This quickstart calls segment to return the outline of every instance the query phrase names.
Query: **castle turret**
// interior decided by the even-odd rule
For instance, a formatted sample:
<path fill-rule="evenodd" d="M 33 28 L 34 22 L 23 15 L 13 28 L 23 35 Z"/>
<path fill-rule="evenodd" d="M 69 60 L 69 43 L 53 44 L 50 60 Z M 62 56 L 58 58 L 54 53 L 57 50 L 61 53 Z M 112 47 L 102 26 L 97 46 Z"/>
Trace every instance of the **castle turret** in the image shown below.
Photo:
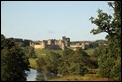
<path fill-rule="evenodd" d="M 30 42 L 30 46 L 34 47 L 36 50 L 37 48 L 42 49 L 46 48 L 53 49 L 60 49 L 64 50 L 65 48 L 69 48 L 70 46 L 70 38 L 66 38 L 64 35 L 62 38 L 62 40 L 58 40 L 54 39 L 45 40 L 38 42 L 40 41 L 36 42 Z"/>
<path fill-rule="evenodd" d="M 51 39 L 48 40 L 48 45 L 49 45 L 53 44 L 51 43 Z"/>
<path fill-rule="evenodd" d="M 62 42 L 61 47 L 62 50 L 66 49 L 65 48 L 65 44 L 66 43 Z"/>
<path fill-rule="evenodd" d="M 46 41 L 43 40 L 42 43 L 42 48 L 46 48 Z"/>
<path fill-rule="evenodd" d="M 67 37 L 63 36 L 62 39 L 65 44 L 66 47 L 70 47 L 70 38 L 65 38 Z"/>
<path fill-rule="evenodd" d="M 70 38 L 67 38 L 67 47 L 70 47 Z"/>
<path fill-rule="evenodd" d="M 30 42 L 30 46 L 33 47 L 34 47 L 34 43 Z"/>

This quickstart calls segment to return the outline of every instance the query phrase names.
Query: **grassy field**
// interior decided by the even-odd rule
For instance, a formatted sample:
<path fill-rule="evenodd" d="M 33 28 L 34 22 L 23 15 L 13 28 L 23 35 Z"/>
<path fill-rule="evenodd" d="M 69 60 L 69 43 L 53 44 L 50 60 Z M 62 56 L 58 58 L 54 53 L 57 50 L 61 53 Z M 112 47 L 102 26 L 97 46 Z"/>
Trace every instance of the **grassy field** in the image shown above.
<path fill-rule="evenodd" d="M 36 59 L 30 58 L 29 57 L 30 67 L 36 69 L 37 69 Z"/>
<path fill-rule="evenodd" d="M 45 55 L 51 53 L 49 52 L 53 52 L 57 53 L 62 54 L 63 50 L 56 50 L 46 49 L 40 50 L 42 49 L 35 49 L 35 52 L 38 58 L 39 57 L 42 55 Z M 95 49 L 89 49 L 84 51 L 88 53 L 88 55 L 89 55 L 93 54 L 94 50 Z"/>
<path fill-rule="evenodd" d="M 37 69 L 37 65 L 36 62 L 37 58 L 41 57 L 43 55 L 50 54 L 48 53 L 53 52 L 57 53 L 62 54 L 62 50 L 55 50 L 43 49 L 44 50 L 39 49 L 35 49 L 35 53 L 37 57 L 36 59 L 30 58 L 29 57 L 30 67 Z"/>
<path fill-rule="evenodd" d="M 77 75 L 72 75 L 60 77 L 54 78 L 48 81 L 113 81 L 111 79 L 100 77 L 95 74 L 87 74 L 83 76 Z"/>
<path fill-rule="evenodd" d="M 87 52 L 88 55 L 92 55 L 94 51 L 94 49 L 89 49 L 84 51 Z"/>
<path fill-rule="evenodd" d="M 39 49 L 35 49 L 35 53 L 37 57 L 38 58 L 42 56 L 43 55 L 50 54 L 48 53 L 53 52 L 57 53 L 62 54 L 63 51 L 61 50 L 57 50 L 43 49 L 44 50 Z M 29 58 L 31 59 L 29 59 L 30 65 L 32 68 L 37 68 L 36 61 L 36 59 Z M 89 55 L 93 54 L 94 49 L 87 49 L 89 50 L 85 50 L 88 54 Z"/>
<path fill-rule="evenodd" d="M 43 50 L 39 49 L 35 49 L 35 53 L 37 57 L 41 57 L 39 56 L 44 55 L 51 53 L 49 52 L 53 52 L 57 53 L 62 54 L 62 50 L 56 50 L 44 49 Z"/>

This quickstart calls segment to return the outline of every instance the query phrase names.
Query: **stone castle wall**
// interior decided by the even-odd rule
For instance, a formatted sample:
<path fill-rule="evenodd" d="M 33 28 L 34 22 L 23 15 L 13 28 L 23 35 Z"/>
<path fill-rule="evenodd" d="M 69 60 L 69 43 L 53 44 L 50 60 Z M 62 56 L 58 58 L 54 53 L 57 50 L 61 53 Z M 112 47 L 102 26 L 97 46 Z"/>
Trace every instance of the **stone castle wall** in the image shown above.
<path fill-rule="evenodd" d="M 36 49 L 56 49 L 54 50 L 59 49 L 65 50 L 63 49 L 67 48 L 72 48 L 70 49 L 76 50 L 80 48 L 85 49 L 87 49 L 89 46 L 89 42 L 83 42 L 77 43 L 74 45 L 70 45 L 70 38 L 62 37 L 62 40 L 50 39 L 41 41 L 37 43 L 36 42 L 34 43 L 35 42 L 30 43 L 30 46 L 34 47 Z"/>
<path fill-rule="evenodd" d="M 64 50 L 66 47 L 70 47 L 70 38 L 62 37 L 62 40 L 58 40 L 54 39 L 44 40 L 40 42 L 37 44 L 33 42 L 34 43 L 30 43 L 30 46 L 34 47 L 36 49 L 60 49 Z"/>
<path fill-rule="evenodd" d="M 87 42 L 80 42 L 82 43 L 78 43 L 74 45 L 70 45 L 70 49 L 71 47 L 74 51 L 80 48 L 85 49 L 87 49 L 88 48 L 90 44 Z"/>

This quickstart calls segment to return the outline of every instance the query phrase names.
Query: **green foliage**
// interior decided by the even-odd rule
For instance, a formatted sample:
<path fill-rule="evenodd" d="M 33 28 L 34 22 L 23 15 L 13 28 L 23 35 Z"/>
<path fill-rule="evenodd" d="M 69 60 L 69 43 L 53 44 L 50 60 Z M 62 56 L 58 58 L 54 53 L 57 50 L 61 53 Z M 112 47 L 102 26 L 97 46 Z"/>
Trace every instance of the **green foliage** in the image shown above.
<path fill-rule="evenodd" d="M 54 78 L 48 81 L 112 81 L 112 79 L 105 78 L 101 77 L 99 77 L 95 74 L 85 74 L 84 76 L 78 75 L 69 75 L 61 77 Z"/>
<path fill-rule="evenodd" d="M 120 56 L 115 63 L 114 67 L 112 68 L 111 72 L 110 76 L 111 75 L 110 77 L 114 77 L 115 80 L 120 80 L 121 78 L 121 62 L 120 64 L 121 61 Z M 118 76 L 119 76 L 119 77 L 118 78 Z"/>
<path fill-rule="evenodd" d="M 34 48 L 30 46 L 26 47 L 25 46 L 24 50 L 26 54 L 27 57 L 32 58 L 37 58 L 37 57 L 35 53 Z"/>
<path fill-rule="evenodd" d="M 102 10 L 98 10 L 98 18 L 94 19 L 93 17 L 90 18 L 91 22 L 97 25 L 98 27 L 97 29 L 93 29 L 91 32 L 94 34 L 99 34 L 97 33 L 105 32 L 109 34 L 105 37 L 108 39 L 107 44 L 104 48 L 96 50 L 95 54 L 98 54 L 95 56 L 99 56 L 98 65 L 99 63 L 99 73 L 100 75 L 105 77 L 112 78 L 115 80 L 121 80 L 121 62 L 118 61 L 121 61 L 121 45 L 120 47 L 121 41 L 121 1 L 113 1 L 115 2 L 110 2 L 108 3 L 110 7 L 112 7 L 114 12 L 113 15 L 114 16 L 109 15 L 106 13 L 102 12 Z"/>
<path fill-rule="evenodd" d="M 28 60 L 25 55 L 25 54 L 21 48 L 19 47 L 13 42 L 9 39 L 7 39 L 3 37 L 1 39 L 1 48 L 2 46 L 1 51 L 1 80 L 4 81 L 25 81 L 26 79 L 27 73 L 26 75 L 25 71 L 29 71 L 29 68 L 28 70 L 29 66 L 28 67 L 29 63 Z"/>
<path fill-rule="evenodd" d="M 92 55 L 92 57 L 98 58 L 101 54 L 101 53 L 105 53 L 105 55 L 108 51 L 108 50 L 105 45 L 101 45 L 95 49 Z"/>
<path fill-rule="evenodd" d="M 33 42 L 30 40 L 26 40 L 26 38 L 23 42 L 23 46 L 26 47 L 26 46 L 30 46 L 30 42 Z"/>
<path fill-rule="evenodd" d="M 57 54 L 59 53 L 50 52 L 50 53 L 46 55 L 42 55 L 42 56 L 38 58 L 37 62 L 38 68 L 38 70 L 42 71 L 46 71 L 56 74 L 58 73 L 64 75 L 85 75 L 83 74 L 89 73 L 89 68 L 95 68 L 96 64 L 96 63 L 91 60 L 89 55 L 84 51 L 81 48 L 76 51 L 74 51 L 70 49 L 66 49 L 64 50 L 62 55 Z"/>
<path fill-rule="evenodd" d="M 117 44 L 115 46 L 115 43 L 111 42 L 110 41 L 106 47 L 106 51 L 105 48 L 105 46 L 103 52 L 100 54 L 98 62 L 99 66 L 99 74 L 102 76 L 115 79 L 116 80 L 120 80 L 121 79 L 121 62 L 117 62 L 121 60 L 120 53 L 121 52 L 118 52 L 119 49 L 115 47 Z M 118 68 L 119 66 L 120 68 Z"/>
<path fill-rule="evenodd" d="M 37 60 L 38 70 L 43 71 L 47 71 L 52 73 L 57 74 L 58 69 L 57 69 L 59 62 L 60 55 L 56 53 L 52 52 L 49 52 L 51 53 L 43 56 L 42 56 Z"/>
<path fill-rule="evenodd" d="M 37 65 L 36 60 L 38 59 L 34 58 L 29 58 L 29 61 L 30 65 L 29 66 L 34 69 L 37 69 Z"/>
<path fill-rule="evenodd" d="M 92 55 L 93 55 L 95 48 L 91 48 L 91 49 L 84 50 L 87 54 L 91 56 Z"/>
<path fill-rule="evenodd" d="M 53 52 L 58 54 L 62 54 L 62 50 L 57 50 L 45 49 L 40 50 L 42 49 L 34 49 L 35 53 L 36 56 L 39 57 L 43 56 L 44 55 L 50 54 L 50 52 Z"/>
<path fill-rule="evenodd" d="M 99 44 L 96 40 L 95 42 L 90 43 L 89 48 L 95 48 L 99 46 Z"/>
<path fill-rule="evenodd" d="M 14 42 L 21 47 L 25 47 L 30 46 L 30 42 L 33 42 L 30 40 L 25 40 L 27 39 L 24 40 L 20 38 L 7 38 Z"/>

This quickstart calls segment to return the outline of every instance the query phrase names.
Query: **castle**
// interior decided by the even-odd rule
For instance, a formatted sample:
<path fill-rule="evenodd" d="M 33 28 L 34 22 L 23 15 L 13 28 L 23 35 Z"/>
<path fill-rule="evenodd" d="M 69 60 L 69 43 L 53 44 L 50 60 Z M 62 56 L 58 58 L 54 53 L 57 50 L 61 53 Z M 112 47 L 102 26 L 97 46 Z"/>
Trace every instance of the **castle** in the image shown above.
<path fill-rule="evenodd" d="M 76 50 L 80 48 L 85 49 L 89 48 L 90 42 L 79 42 L 75 44 L 70 44 L 70 38 L 65 38 L 67 37 L 63 36 L 61 41 L 59 38 L 59 40 L 53 39 L 44 40 L 39 42 L 30 42 L 30 46 L 34 47 L 36 49 L 49 49 L 60 50 L 58 49 L 64 50 L 65 48 L 69 48 L 75 51 Z"/>
<path fill-rule="evenodd" d="M 81 42 L 77 43 L 73 45 L 74 44 L 70 45 L 70 48 L 74 50 L 75 51 L 80 48 L 85 49 L 89 48 L 90 46 L 89 47 L 90 43 L 91 42 Z"/>
<path fill-rule="evenodd" d="M 46 49 L 44 48 L 49 49 L 60 49 L 64 50 L 65 48 L 69 48 L 70 46 L 70 38 L 65 38 L 67 37 L 63 36 L 61 41 L 59 38 L 59 40 L 53 39 L 44 40 L 39 42 L 30 42 L 30 46 L 34 47 L 36 49 Z"/>

